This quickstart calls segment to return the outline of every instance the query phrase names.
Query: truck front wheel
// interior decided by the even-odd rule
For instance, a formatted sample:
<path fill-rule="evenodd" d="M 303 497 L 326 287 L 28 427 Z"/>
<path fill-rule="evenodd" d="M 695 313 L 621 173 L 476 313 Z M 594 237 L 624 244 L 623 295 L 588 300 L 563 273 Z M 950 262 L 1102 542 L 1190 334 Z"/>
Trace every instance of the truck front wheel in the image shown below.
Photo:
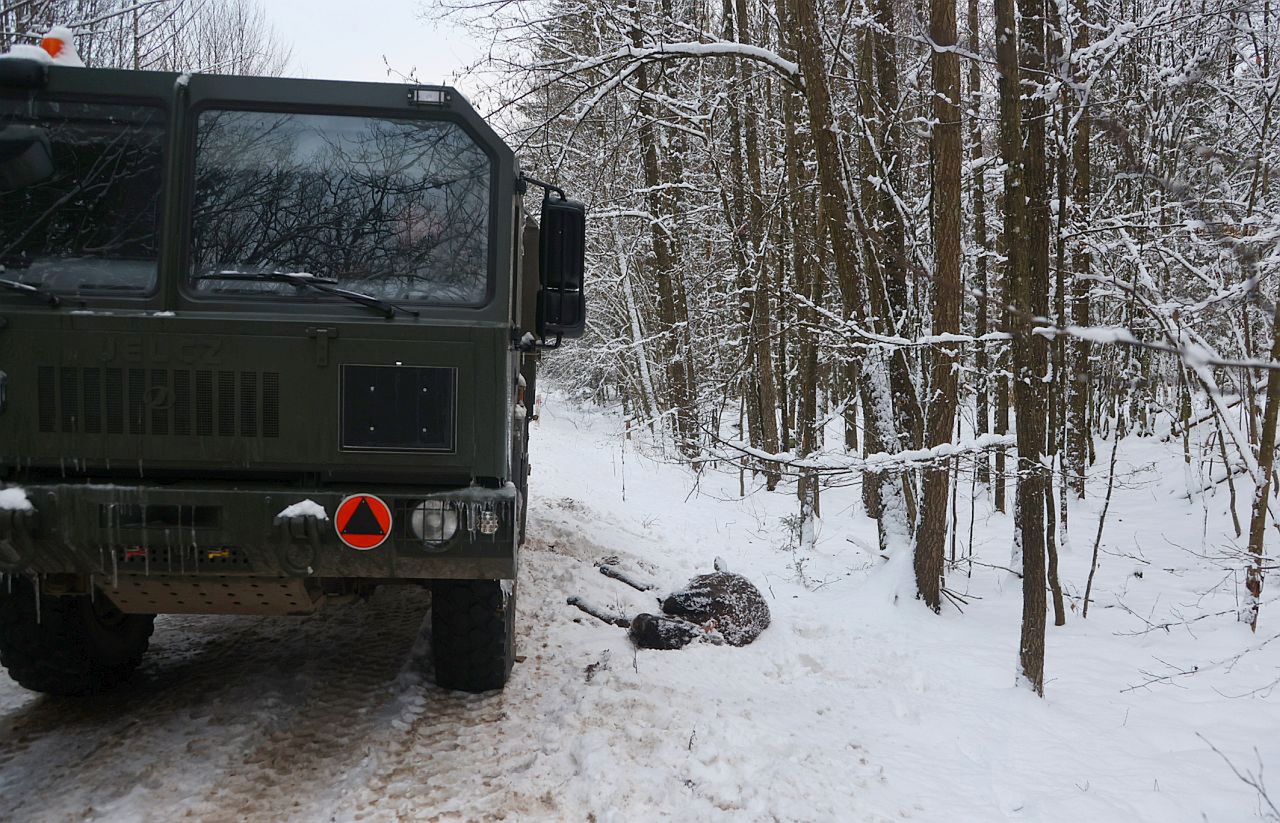
<path fill-rule="evenodd" d="M 36 590 L 31 580 L 24 577 L 14 577 L 0 584 L 0 662 L 14 680 L 27 689 L 55 695 L 84 695 L 108 690 L 126 679 L 138 666 L 148 646 L 154 625 L 154 615 L 127 615 L 119 611 L 105 595 L 41 596 L 38 603 Z"/>
<path fill-rule="evenodd" d="M 438 580 L 431 585 L 432 650 L 437 684 L 444 688 L 470 692 L 480 692 L 503 688 L 514 662 L 514 631 L 515 591 L 514 582 L 462 580 Z"/>

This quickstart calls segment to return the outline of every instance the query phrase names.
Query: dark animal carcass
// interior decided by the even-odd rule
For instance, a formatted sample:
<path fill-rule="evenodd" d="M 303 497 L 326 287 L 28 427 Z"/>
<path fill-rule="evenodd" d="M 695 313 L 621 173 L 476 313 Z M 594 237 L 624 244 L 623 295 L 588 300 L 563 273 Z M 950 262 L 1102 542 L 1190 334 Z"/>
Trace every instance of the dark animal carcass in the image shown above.
<path fill-rule="evenodd" d="M 661 607 L 665 615 L 639 614 L 631 623 L 630 636 L 638 647 L 667 650 L 681 648 L 700 636 L 713 642 L 723 641 L 735 646 L 743 646 L 755 640 L 770 623 L 769 609 L 759 590 L 744 577 L 724 570 L 694 577 L 684 588 L 671 594 L 662 601 Z"/>
<path fill-rule="evenodd" d="M 640 613 L 630 623 L 629 635 L 637 647 L 658 650 L 673 650 L 681 648 L 693 641 L 701 632 L 700 627 L 680 619 L 646 613 Z"/>

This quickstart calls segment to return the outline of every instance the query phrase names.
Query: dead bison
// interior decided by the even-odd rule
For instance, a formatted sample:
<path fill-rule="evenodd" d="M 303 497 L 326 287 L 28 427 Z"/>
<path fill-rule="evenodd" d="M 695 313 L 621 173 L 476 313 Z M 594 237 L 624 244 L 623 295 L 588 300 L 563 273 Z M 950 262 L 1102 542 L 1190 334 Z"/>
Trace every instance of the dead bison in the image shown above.
<path fill-rule="evenodd" d="M 630 635 L 636 646 L 653 649 L 679 649 L 701 635 L 714 642 L 721 639 L 733 646 L 743 646 L 755 640 L 770 623 L 769 609 L 759 590 L 743 576 L 726 571 L 719 571 L 695 577 L 682 589 L 671 594 L 660 603 L 665 616 L 640 614 L 631 622 Z"/>
<path fill-rule="evenodd" d="M 683 588 L 658 601 L 663 614 L 640 613 L 632 619 L 593 604 L 578 596 L 569 597 L 567 603 L 603 622 L 628 629 L 630 638 L 637 647 L 660 650 L 672 650 L 682 648 L 695 640 L 743 647 L 752 642 L 770 625 L 770 611 L 760 591 L 744 577 L 727 571 L 722 561 L 716 559 L 716 572 L 695 577 Z M 615 558 L 606 558 L 597 565 L 601 573 L 642 592 L 651 592 L 656 586 L 620 569 Z"/>
<path fill-rule="evenodd" d="M 635 645 L 641 648 L 664 650 L 672 650 L 682 648 L 704 633 L 701 627 L 683 620 L 641 612 L 630 622 L 629 635 Z"/>

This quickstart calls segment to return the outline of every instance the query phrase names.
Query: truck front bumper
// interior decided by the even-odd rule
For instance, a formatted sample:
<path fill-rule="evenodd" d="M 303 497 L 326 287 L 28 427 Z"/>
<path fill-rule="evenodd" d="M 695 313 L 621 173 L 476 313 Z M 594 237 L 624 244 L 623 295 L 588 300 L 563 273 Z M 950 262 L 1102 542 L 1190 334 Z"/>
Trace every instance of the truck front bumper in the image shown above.
<path fill-rule="evenodd" d="M 198 482 L 115 485 L 68 483 L 23 485 L 32 510 L 0 510 L 0 572 L 99 576 L 146 575 L 198 577 L 421 579 L 511 579 L 515 578 L 518 492 L 511 483 L 501 488 L 410 487 L 286 489 L 277 486 Z M 334 520 L 339 504 L 351 494 L 374 495 L 387 504 L 392 514 L 385 541 L 364 551 L 350 546 L 340 537 Z M 457 529 L 444 541 L 427 542 L 415 535 L 412 511 L 427 499 L 455 514 Z M 307 514 L 280 516 L 290 505 L 308 500 L 323 508 L 323 520 L 314 506 L 301 507 Z"/>

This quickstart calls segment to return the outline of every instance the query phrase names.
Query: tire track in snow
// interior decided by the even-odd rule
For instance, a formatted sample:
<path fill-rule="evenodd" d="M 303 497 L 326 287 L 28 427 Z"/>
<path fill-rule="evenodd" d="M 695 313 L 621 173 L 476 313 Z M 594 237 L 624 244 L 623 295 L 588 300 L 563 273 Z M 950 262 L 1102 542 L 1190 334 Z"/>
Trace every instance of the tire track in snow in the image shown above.
<path fill-rule="evenodd" d="M 262 798 L 264 785 L 251 786 L 242 779 L 246 775 L 279 774 L 281 766 L 297 773 L 301 783 L 316 772 L 307 768 L 337 749 L 355 723 L 376 718 L 376 707 L 386 700 L 403 658 L 412 645 L 429 600 L 424 591 L 382 589 L 368 602 L 334 606 L 308 618 L 172 617 L 159 621 L 151 653 L 133 681 L 119 692 L 91 699 L 36 698 L 0 717 L 0 818 L 74 819 L 95 812 L 110 816 L 111 808 L 129 793 L 145 793 L 156 820 L 173 820 L 175 809 L 192 808 L 199 817 L 218 817 L 218 802 L 251 809 L 244 797 Z M 314 775 L 329 785 L 334 775 Z"/>
<path fill-rule="evenodd" d="M 336 636 L 328 635 L 333 644 L 305 660 L 291 680 L 299 691 L 287 711 L 277 713 L 265 730 L 265 737 L 241 756 L 232 760 L 201 799 L 190 807 L 190 813 L 203 820 L 274 821 L 297 817 L 318 796 L 328 795 L 367 754 L 388 727 L 390 719 L 383 709 L 396 693 L 395 684 L 421 627 L 428 602 L 425 592 L 389 590 L 363 614 L 358 613 Z"/>
<path fill-rule="evenodd" d="M 579 591 L 600 598 L 631 595 L 594 571 L 593 563 L 613 549 L 581 536 L 577 524 L 541 522 L 521 556 L 517 664 L 506 692 L 467 696 L 438 689 L 404 661 L 428 655 L 430 638 L 418 634 L 428 601 L 424 592 L 384 588 L 368 602 L 330 607 L 312 618 L 172 617 L 161 620 L 148 662 L 125 692 L 91 701 L 35 699 L 0 715 L 0 819 L 63 819 L 236 820 L 553 820 L 581 817 L 610 803 L 581 782 L 584 774 L 612 785 L 605 791 L 654 809 L 673 786 L 644 788 L 631 779 L 600 771 L 644 756 L 630 747 L 659 751 L 662 732 L 638 730 L 632 720 L 668 714 L 673 691 L 618 682 L 605 673 L 588 682 L 584 667 L 601 659 L 600 646 L 622 639 L 615 629 L 594 624 L 565 606 L 565 596 Z M 630 670 L 631 660 L 615 653 L 612 666 Z"/>
<path fill-rule="evenodd" d="M 408 682 L 392 734 L 378 744 L 368 762 L 365 784 L 345 797 L 335 817 L 365 823 L 407 820 L 443 821 L 580 819 L 582 807 L 567 799 L 562 789 L 574 778 L 575 765 L 565 749 L 572 745 L 572 728 L 586 684 L 581 669 L 565 669 L 553 631 L 572 618 L 564 597 L 583 573 L 583 562 L 593 551 L 572 540 L 553 547 L 532 535 L 522 551 L 517 609 L 517 663 L 504 692 L 474 695 L 447 692 L 421 680 Z"/>
<path fill-rule="evenodd" d="M 407 679 L 400 700 L 400 709 L 392 724 L 393 731 L 378 743 L 367 764 L 364 784 L 344 798 L 337 818 L 361 821 L 402 820 L 475 820 L 518 819 L 548 804 L 527 796 L 519 788 L 519 776 L 532 762 L 531 756 L 513 753 L 512 737 L 534 701 L 530 699 L 530 676 L 536 676 L 537 655 L 530 653 L 544 642 L 546 614 L 541 613 L 539 589 L 535 584 L 537 564 L 528 547 L 523 552 L 517 603 L 517 662 L 510 682 L 504 692 L 473 695 L 440 690 L 420 676 Z M 429 658 L 430 638 L 426 636 L 414 654 Z"/>
<path fill-rule="evenodd" d="M 667 715 L 675 693 L 668 688 L 607 684 L 609 666 L 630 668 L 631 660 L 599 655 L 599 644 L 623 639 L 619 630 L 593 623 L 566 605 L 567 595 L 581 592 L 606 601 L 612 592 L 629 599 L 634 593 L 597 573 L 593 565 L 613 550 L 592 541 L 573 525 L 541 519 L 531 523 L 530 537 L 522 551 L 517 614 L 517 664 L 502 694 L 464 695 L 446 692 L 424 682 L 409 683 L 401 699 L 401 709 L 393 725 L 397 730 L 374 748 L 364 784 L 344 797 L 333 818 L 370 823 L 407 820 L 444 821 L 589 819 L 590 809 L 607 810 L 635 790 L 627 777 L 618 780 L 600 773 L 605 764 L 623 762 L 661 748 L 663 731 L 638 731 L 631 718 Z M 583 777 L 588 772 L 617 784 L 619 796 Z M 559 505 L 591 518 L 589 507 L 562 500 Z M 566 631 L 597 650 L 588 659 Z M 654 570 L 638 556 L 627 555 L 630 562 Z M 650 792 L 640 791 L 642 800 L 651 800 Z M 658 791 L 665 799 L 668 786 Z"/>
<path fill-rule="evenodd" d="M 40 696 L 0 718 L 0 818 L 12 818 L 39 813 L 56 819 L 60 806 L 65 817 L 77 817 L 76 801 L 84 807 L 126 792 L 125 781 L 145 759 L 139 743 L 152 738 L 154 729 L 191 707 L 188 718 L 197 717 L 205 688 L 216 692 L 221 673 L 254 665 L 262 656 L 253 654 L 253 626 L 233 625 L 224 618 L 207 618 L 213 624 L 195 629 L 193 617 L 172 617 L 158 623 L 151 651 L 137 675 L 119 691 L 92 698 L 60 698 Z M 242 643 L 250 653 L 223 660 Z M 110 763 L 119 773 L 104 776 L 103 763 Z"/>

